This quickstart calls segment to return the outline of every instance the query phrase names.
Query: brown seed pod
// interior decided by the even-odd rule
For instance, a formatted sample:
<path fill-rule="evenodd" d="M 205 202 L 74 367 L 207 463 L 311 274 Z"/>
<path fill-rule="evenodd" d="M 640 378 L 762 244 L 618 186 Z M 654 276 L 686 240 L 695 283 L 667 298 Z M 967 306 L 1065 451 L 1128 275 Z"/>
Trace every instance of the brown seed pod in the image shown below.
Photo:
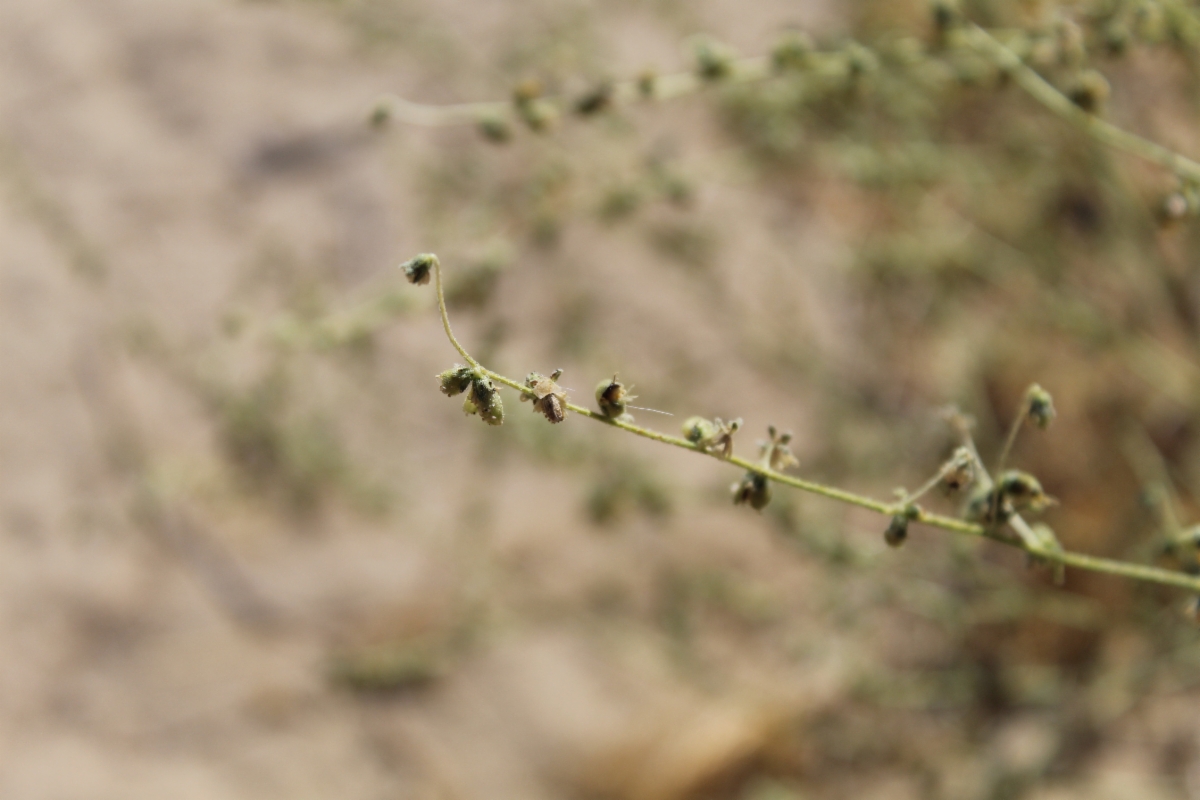
<path fill-rule="evenodd" d="M 732 500 L 735 505 L 746 504 L 757 510 L 764 508 L 769 502 L 771 498 L 770 481 L 764 476 L 758 473 L 747 471 L 740 482 L 733 484 L 732 489 Z"/>
<path fill-rule="evenodd" d="M 629 394 L 625 385 L 619 382 L 615 373 L 611 380 L 603 380 L 597 384 L 595 392 L 596 400 L 601 412 L 606 418 L 613 419 L 619 418 L 626 413 L 627 402 L 636 398 Z"/>
<path fill-rule="evenodd" d="M 887 545 L 894 548 L 902 546 L 906 542 L 908 535 L 909 518 L 904 514 L 897 514 L 892 517 L 884 533 L 884 538 Z"/>
<path fill-rule="evenodd" d="M 421 285 L 429 282 L 431 271 L 438 261 L 437 256 L 431 253 L 422 253 L 403 263 L 401 267 L 408 281 L 413 284 Z"/>
<path fill-rule="evenodd" d="M 553 425 L 562 422 L 565 418 L 566 392 L 555 382 L 563 371 L 557 369 L 550 378 L 535 372 L 528 375 L 526 381 L 527 393 L 523 394 L 521 400 L 531 400 L 535 412 L 541 412 Z"/>

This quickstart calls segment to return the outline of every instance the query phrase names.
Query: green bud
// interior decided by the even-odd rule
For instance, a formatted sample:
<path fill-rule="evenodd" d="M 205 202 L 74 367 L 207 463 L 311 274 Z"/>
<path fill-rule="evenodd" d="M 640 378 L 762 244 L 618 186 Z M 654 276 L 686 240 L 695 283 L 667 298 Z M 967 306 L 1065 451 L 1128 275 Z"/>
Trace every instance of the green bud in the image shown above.
<path fill-rule="evenodd" d="M 1038 384 L 1034 384 L 1027 389 L 1028 418 L 1040 429 L 1046 429 L 1055 418 L 1056 414 L 1051 395 Z"/>
<path fill-rule="evenodd" d="M 503 423 L 504 417 L 504 411 L 501 398 L 492 381 L 485 377 L 477 377 L 472 382 L 464 402 L 464 411 L 469 414 L 478 414 L 488 425 L 499 425 Z"/>
<path fill-rule="evenodd" d="M 437 255 L 430 253 L 422 253 L 400 265 L 408 281 L 413 284 L 423 285 L 429 282 L 431 271 L 438 263 Z"/>
<path fill-rule="evenodd" d="M 441 392 L 447 396 L 455 396 L 467 390 L 476 376 L 475 370 L 468 366 L 457 364 L 452 368 L 438 374 Z"/>
<path fill-rule="evenodd" d="M 700 444 L 714 437 L 716 433 L 716 427 L 713 422 L 702 417 L 694 416 L 689 418 L 683 423 L 682 428 L 683 433 L 686 439 L 694 444 Z"/>

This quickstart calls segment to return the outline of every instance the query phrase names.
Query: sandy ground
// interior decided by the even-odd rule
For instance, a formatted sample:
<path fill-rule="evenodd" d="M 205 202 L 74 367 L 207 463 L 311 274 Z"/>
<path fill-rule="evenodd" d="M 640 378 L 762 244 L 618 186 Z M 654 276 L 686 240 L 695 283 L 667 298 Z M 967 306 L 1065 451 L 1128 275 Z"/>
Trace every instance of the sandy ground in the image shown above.
<path fill-rule="evenodd" d="M 820 8 L 730 2 L 634 4 L 9 0 L 0 3 L 0 656 L 0 796 L 17 800 L 179 798 L 673 798 L 696 797 L 986 797 L 995 765 L 1035 763 L 1059 734 L 1060 714 L 1020 713 L 978 735 L 959 712 L 909 717 L 902 700 L 882 721 L 852 707 L 861 688 L 895 664 L 952 661 L 945 631 L 910 609 L 953 599 L 953 590 L 915 580 L 920 555 L 882 570 L 877 518 L 818 507 L 813 513 L 847 538 L 836 555 L 779 535 L 779 523 L 726 505 L 729 473 L 706 461 L 569 422 L 553 433 L 512 398 L 504 431 L 487 430 L 435 391 L 431 376 L 453 362 L 426 291 L 396 284 L 395 264 L 416 251 L 437 250 L 448 264 L 470 264 L 498 247 L 510 255 L 493 305 L 459 314 L 461 335 L 513 373 L 565 366 L 564 382 L 585 396 L 597 379 L 619 368 L 649 406 L 745 417 L 754 438 L 770 421 L 795 427 L 802 457 L 809 401 L 794 381 L 772 379 L 762 342 L 801 341 L 832 363 L 855 360 L 836 224 L 822 207 L 758 193 L 700 102 L 495 150 L 469 131 L 369 130 L 364 113 L 382 91 L 446 102 L 498 97 L 524 72 L 587 77 L 681 64 L 679 40 L 708 29 L 751 52 L 789 23 L 836 27 Z M 1169 687 L 1069 783 L 1040 796 L 1174 797 L 1180 785 L 1152 754 L 1193 734 L 1195 699 L 1179 705 Z M 584 187 L 633 170 L 660 151 L 696 178 L 691 209 L 652 208 L 651 236 L 594 220 L 597 192 L 546 190 L 563 164 Z M 674 512 L 625 511 L 606 527 L 589 520 L 589 491 L 609 478 L 642 470 L 667 484 Z M 298 322 L 352 312 L 387 291 L 400 309 L 361 349 L 309 347 Z M 553 249 L 517 237 L 536 224 L 539 205 L 567 204 L 585 221 L 563 227 Z M 1137 637 L 1112 643 L 1112 659 L 1136 662 Z M 929 748 L 946 754 L 941 773 L 913 766 Z M 850 742 L 839 763 L 821 739 Z M 661 256 L 682 240 L 682 260 Z"/>

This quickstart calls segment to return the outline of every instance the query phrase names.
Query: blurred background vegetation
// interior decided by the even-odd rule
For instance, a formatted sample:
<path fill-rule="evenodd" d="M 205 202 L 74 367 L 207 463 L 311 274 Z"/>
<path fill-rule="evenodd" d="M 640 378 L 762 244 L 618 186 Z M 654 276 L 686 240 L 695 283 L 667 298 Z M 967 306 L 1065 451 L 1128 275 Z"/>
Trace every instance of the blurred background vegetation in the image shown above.
<path fill-rule="evenodd" d="M 983 59 L 947 50 L 925 2 L 329 0 L 50 0 L 0 5 L 0 708 L 0 794 L 7 798 L 692 798 L 1200 798 L 1200 640 L 1179 593 L 1069 570 L 1063 588 L 1016 552 L 915 527 L 901 551 L 883 545 L 883 518 L 780 489 L 761 515 L 728 502 L 736 470 L 574 419 L 554 427 L 513 401 L 503 428 L 482 426 L 437 392 L 434 375 L 454 362 L 427 289 L 405 285 L 395 264 L 420 250 L 440 253 L 457 333 L 483 363 L 512 376 L 562 367 L 576 403 L 616 370 L 645 405 L 677 415 L 637 419 L 671 432 L 690 414 L 744 418 L 740 454 L 772 424 L 793 430 L 799 473 L 880 497 L 924 482 L 956 444 L 938 412 L 952 402 L 975 415 L 981 451 L 994 456 L 1030 382 L 1052 391 L 1060 414 L 1050 431 L 1023 436 L 1013 457 L 1061 501 L 1045 518 L 1069 549 L 1188 568 L 1163 550 L 1165 502 L 1189 526 L 1200 512 L 1200 230 L 1176 177 L 1104 147 L 1036 104 Z M 991 28 L 1024 30 L 1030 61 L 1066 92 L 1088 87 L 1084 69 L 1102 72 L 1112 91 L 1087 96 L 1110 121 L 1185 154 L 1199 155 L 1200 9 L 1188 2 L 1029 3 L 967 2 L 964 15 Z M 847 66 L 832 79 L 803 71 L 573 119 L 495 143 L 472 127 L 369 126 L 367 112 L 382 91 L 433 104 L 507 98 L 523 80 L 572 98 L 616 78 L 691 69 L 690 36 L 709 32 L 740 54 L 763 54 L 799 30 Z"/>

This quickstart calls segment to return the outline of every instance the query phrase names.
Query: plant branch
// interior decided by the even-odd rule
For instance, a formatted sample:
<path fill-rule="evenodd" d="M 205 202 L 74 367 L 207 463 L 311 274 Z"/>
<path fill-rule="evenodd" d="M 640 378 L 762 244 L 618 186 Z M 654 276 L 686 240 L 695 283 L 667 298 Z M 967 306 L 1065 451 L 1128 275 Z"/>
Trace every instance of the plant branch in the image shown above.
<path fill-rule="evenodd" d="M 1041 104 L 1059 116 L 1070 122 L 1101 143 L 1159 165 L 1190 181 L 1200 182 L 1200 163 L 1174 152 L 1163 146 L 1118 127 L 1082 109 L 1030 67 L 1025 64 L 1020 56 L 979 25 L 972 25 L 966 30 L 970 40 L 992 57 L 997 65 L 1013 78 L 1018 85 Z"/>
<path fill-rule="evenodd" d="M 1200 593 L 1200 578 L 1167 569 L 1065 551 L 1040 537 L 1017 515 L 1010 521 L 1020 538 L 1010 537 L 997 528 L 929 512 L 917 507 L 913 521 L 957 534 L 989 539 L 1024 551 L 1036 558 L 1049 563 L 1164 585 Z M 568 402 L 563 405 L 568 411 L 647 439 L 694 452 L 732 464 L 786 486 L 890 517 L 908 512 L 912 502 L 906 498 L 890 503 L 821 483 L 781 473 L 764 464 L 734 455 L 726 458 L 706 450 L 696 443 L 618 419 L 607 418 L 600 413 Z M 527 396 L 532 394 L 524 384 L 479 365 L 453 336 L 443 295 L 440 261 L 433 261 L 439 310 L 446 334 L 459 354 L 488 377 Z M 985 479 L 989 480 L 968 435 L 967 442 Z"/>

